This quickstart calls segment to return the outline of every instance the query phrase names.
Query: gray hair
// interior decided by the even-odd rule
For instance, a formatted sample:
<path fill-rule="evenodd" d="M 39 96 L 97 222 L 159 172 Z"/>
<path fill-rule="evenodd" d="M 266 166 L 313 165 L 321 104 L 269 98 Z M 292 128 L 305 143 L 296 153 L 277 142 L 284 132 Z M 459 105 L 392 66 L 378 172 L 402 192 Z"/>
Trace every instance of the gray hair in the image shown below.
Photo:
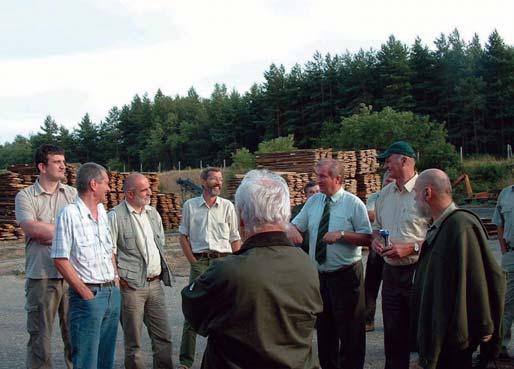
<path fill-rule="evenodd" d="M 284 179 L 278 175 L 268 170 L 253 170 L 247 173 L 237 190 L 235 196 L 235 206 L 238 213 L 244 224 L 245 231 L 253 233 L 261 226 L 268 224 L 281 225 L 286 226 L 289 221 L 291 214 L 289 192 L 288 187 Z"/>
<path fill-rule="evenodd" d="M 316 164 L 316 172 L 319 168 L 323 167 L 328 166 L 330 171 L 330 174 L 332 178 L 339 176 L 343 177 L 343 174 L 340 162 L 334 159 L 332 159 L 326 158 L 328 159 L 323 159 L 319 160 Z"/>
<path fill-rule="evenodd" d="M 107 170 L 102 166 L 93 162 L 89 162 L 80 166 L 77 172 L 76 186 L 78 193 L 87 193 L 90 189 L 90 181 L 94 179 L 99 182 L 103 180 L 103 174 Z"/>

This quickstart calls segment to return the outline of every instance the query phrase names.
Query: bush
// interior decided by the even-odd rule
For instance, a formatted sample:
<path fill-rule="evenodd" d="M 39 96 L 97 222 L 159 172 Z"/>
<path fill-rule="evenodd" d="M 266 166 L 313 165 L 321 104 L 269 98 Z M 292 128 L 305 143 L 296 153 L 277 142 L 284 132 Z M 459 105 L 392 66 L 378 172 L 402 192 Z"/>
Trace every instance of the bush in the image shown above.
<path fill-rule="evenodd" d="M 287 152 L 297 150 L 297 149 L 294 145 L 294 136 L 291 134 L 285 137 L 280 137 L 259 143 L 256 153 L 260 154 L 264 153 L 283 152 Z"/>
<path fill-rule="evenodd" d="M 232 153 L 231 158 L 232 156 L 232 161 L 231 170 L 235 172 L 245 172 L 255 168 L 255 156 L 249 150 L 245 148 L 240 148 L 242 149 L 237 149 L 235 153 Z"/>

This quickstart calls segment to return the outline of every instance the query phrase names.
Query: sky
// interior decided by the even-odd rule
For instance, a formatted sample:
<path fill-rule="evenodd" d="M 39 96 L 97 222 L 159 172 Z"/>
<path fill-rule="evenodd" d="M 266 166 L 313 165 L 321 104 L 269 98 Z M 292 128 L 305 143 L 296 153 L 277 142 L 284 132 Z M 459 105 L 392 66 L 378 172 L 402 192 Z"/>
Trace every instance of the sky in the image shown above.
<path fill-rule="evenodd" d="M 495 28 L 507 44 L 514 45 L 514 0 L 479 1 L 475 0 L 363 0 L 350 2 L 341 0 L 207 0 L 51 0 L 0 0 L 0 143 L 11 142 L 16 135 L 28 136 L 38 132 L 46 116 L 51 115 L 57 123 L 73 129 L 87 112 L 94 122 L 100 122 L 112 107 L 129 104 L 135 94 L 153 96 L 159 87 L 166 95 L 185 95 L 192 86 L 201 97 L 209 97 L 215 83 L 224 83 L 229 90 L 235 89 L 244 94 L 253 83 L 262 83 L 264 73 L 272 63 L 283 64 L 288 71 L 296 62 L 303 66 L 316 52 L 338 54 L 372 48 L 379 49 L 391 34 L 410 46 L 418 35 L 429 48 L 441 33 L 449 34 L 456 27 L 465 41 L 469 41 L 476 32 L 483 44 Z"/>

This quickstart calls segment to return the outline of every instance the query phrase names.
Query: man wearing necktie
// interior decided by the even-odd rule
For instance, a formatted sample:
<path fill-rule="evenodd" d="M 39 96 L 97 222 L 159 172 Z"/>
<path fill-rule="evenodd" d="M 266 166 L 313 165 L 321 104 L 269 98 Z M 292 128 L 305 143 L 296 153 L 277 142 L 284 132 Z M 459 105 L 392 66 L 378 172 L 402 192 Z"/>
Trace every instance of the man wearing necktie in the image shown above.
<path fill-rule="evenodd" d="M 356 369 L 363 368 L 365 352 L 365 340 L 363 271 L 361 246 L 370 244 L 372 230 L 367 216 L 366 207 L 360 199 L 342 188 L 341 166 L 337 160 L 325 159 L 318 162 L 316 169 L 317 179 L 321 192 L 311 197 L 293 221 L 289 234 L 292 241 L 297 244 L 302 242 L 300 232 L 309 231 L 309 255 L 317 264 L 320 281 L 320 286 L 323 303 L 323 311 L 318 318 L 318 350 L 321 367 L 325 369 L 347 368 Z"/>

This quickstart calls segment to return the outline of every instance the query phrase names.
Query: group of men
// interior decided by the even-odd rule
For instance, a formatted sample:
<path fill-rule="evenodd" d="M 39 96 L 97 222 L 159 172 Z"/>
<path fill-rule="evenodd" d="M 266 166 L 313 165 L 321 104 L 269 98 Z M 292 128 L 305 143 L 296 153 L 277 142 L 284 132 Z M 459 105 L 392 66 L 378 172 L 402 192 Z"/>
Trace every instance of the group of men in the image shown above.
<path fill-rule="evenodd" d="M 223 178 L 219 168 L 207 168 L 201 172 L 202 195 L 184 203 L 179 242 L 190 265 L 190 283 L 182 291 L 182 309 L 185 316 L 178 369 L 192 368 L 195 357 L 196 333 L 208 337 L 201 368 L 318 368 L 318 360 L 322 368 L 364 368 L 367 314 L 368 296 L 361 247 L 368 245 L 375 261 L 385 263 L 377 268 L 370 300 L 376 297 L 381 278 L 386 369 L 409 369 L 411 351 L 419 352 L 419 366 L 426 368 L 471 368 L 471 355 L 479 344 L 484 358 L 495 358 L 502 344 L 507 345 L 510 334 L 502 335 L 502 316 L 505 302 L 504 331 L 510 333 L 514 300 L 514 272 L 509 272 L 507 295 L 504 275 L 492 256 L 482 224 L 475 215 L 454 206 L 449 178 L 442 170 L 428 169 L 418 175 L 415 168 L 416 152 L 406 141 L 395 142 L 379 156 L 391 181 L 379 193 L 371 216 L 360 199 L 343 189 L 343 177 L 339 161 L 324 158 L 316 164 L 317 183 L 312 185 L 312 195 L 292 219 L 287 185 L 281 176 L 266 170 L 250 170 L 235 193 L 235 205 L 220 196 Z M 64 151 L 52 145 L 42 145 L 34 157 L 40 176 L 34 184 L 16 196 L 16 217 L 27 236 L 26 263 L 27 326 L 29 334 L 27 368 L 52 368 L 50 342 L 54 317 L 59 314 L 67 368 L 113 368 L 118 321 L 123 327 L 126 368 L 145 368 L 141 345 L 142 325 L 146 325 L 152 344 L 153 368 L 172 368 L 172 342 L 163 285 L 171 286 L 173 276 L 164 256 L 164 234 L 160 215 L 150 205 L 151 188 L 145 176 L 133 172 L 124 181 L 125 200 L 107 214 L 103 205 L 110 185 L 106 169 L 95 163 L 82 164 L 77 174 L 76 190 L 61 183 L 65 173 Z M 493 222 L 497 223 L 505 268 L 514 266 L 509 259 L 514 243 L 514 186 L 501 193 Z M 314 355 L 312 344 L 315 326 L 317 330 L 318 358 Z"/>

